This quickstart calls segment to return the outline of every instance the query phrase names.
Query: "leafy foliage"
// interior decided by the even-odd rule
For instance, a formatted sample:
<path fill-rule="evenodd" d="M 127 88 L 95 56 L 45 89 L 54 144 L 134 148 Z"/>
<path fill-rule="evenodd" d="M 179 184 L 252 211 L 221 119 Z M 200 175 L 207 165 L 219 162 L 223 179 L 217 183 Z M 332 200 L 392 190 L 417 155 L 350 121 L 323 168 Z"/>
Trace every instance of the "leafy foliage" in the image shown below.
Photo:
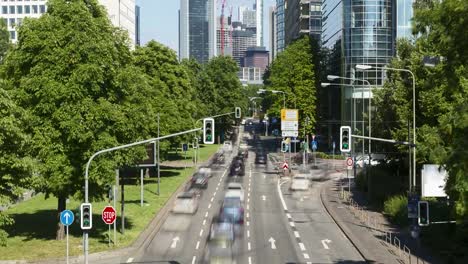
<path fill-rule="evenodd" d="M 0 19 L 0 65 L 2 62 L 4 57 L 10 46 L 9 35 L 9 33 L 7 29 L 7 26 L 3 20 L 4 19 Z"/>
<path fill-rule="evenodd" d="M 313 49 L 310 38 L 307 36 L 304 37 L 287 46 L 283 52 L 279 53 L 276 59 L 272 63 L 264 76 L 264 82 L 267 89 L 282 91 L 286 93 L 286 107 L 299 109 L 300 125 L 300 131 L 305 124 L 306 116 L 310 120 L 306 128 L 309 132 L 315 127 L 316 119 L 316 98 L 315 75 L 313 53 Z M 265 104 L 275 98 L 273 105 L 264 105 L 272 115 L 279 116 L 280 109 L 283 108 L 283 94 L 279 93 L 272 95 L 266 95 Z"/>

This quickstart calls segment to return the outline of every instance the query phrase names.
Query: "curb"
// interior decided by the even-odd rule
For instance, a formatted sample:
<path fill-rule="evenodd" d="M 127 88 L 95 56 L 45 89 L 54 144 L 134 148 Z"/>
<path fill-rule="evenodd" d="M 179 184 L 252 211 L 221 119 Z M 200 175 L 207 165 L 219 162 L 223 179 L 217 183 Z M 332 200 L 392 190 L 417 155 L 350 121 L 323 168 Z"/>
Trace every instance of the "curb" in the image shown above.
<path fill-rule="evenodd" d="M 99 252 L 89 254 L 88 259 L 90 262 L 108 259 L 126 255 L 135 250 L 145 250 L 151 241 L 149 238 L 154 234 L 158 233 L 163 223 L 170 211 L 172 205 L 177 196 L 185 187 L 190 180 L 189 175 L 182 184 L 177 188 L 159 211 L 143 230 L 135 241 L 130 245 L 126 247 L 118 249 Z M 31 261 L 23 260 L 0 260 L 0 264 L 61 264 L 66 262 L 66 258 L 50 258 L 52 259 L 35 260 Z M 69 258 L 69 264 L 82 263 L 84 260 L 84 256 L 80 255 L 81 256 L 73 256 Z M 203 163 L 196 166 L 194 166 L 196 171 L 200 166 L 205 166 L 212 163 L 214 155 L 219 151 L 219 147 L 218 150 L 210 156 L 210 158 Z"/>
<path fill-rule="evenodd" d="M 365 250 L 363 250 L 357 245 L 351 237 L 352 237 L 351 232 L 349 232 L 344 224 L 341 224 L 331 212 L 331 211 L 327 205 L 327 202 L 324 202 L 323 195 L 325 188 L 329 187 L 330 180 L 327 183 L 323 185 L 320 191 L 320 200 L 327 213 L 333 221 L 339 228 L 343 234 L 354 247 L 362 258 L 367 262 L 365 263 L 376 263 L 375 261 L 370 258 L 364 254 Z"/>

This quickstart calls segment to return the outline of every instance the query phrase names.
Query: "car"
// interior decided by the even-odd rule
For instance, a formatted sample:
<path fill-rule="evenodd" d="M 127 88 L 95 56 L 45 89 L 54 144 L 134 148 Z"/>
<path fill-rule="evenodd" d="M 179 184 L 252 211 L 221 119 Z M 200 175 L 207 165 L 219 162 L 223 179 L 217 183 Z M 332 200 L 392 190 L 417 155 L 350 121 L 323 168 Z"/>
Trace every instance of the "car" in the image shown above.
<path fill-rule="evenodd" d="M 310 184 L 310 180 L 304 175 L 297 175 L 292 178 L 290 189 L 293 190 L 308 190 Z"/>
<path fill-rule="evenodd" d="M 231 152 L 232 150 L 232 142 L 230 141 L 225 141 L 223 144 L 223 150 L 226 152 Z"/>
<path fill-rule="evenodd" d="M 244 209 L 240 198 L 238 197 L 225 197 L 222 204 L 220 211 L 220 217 L 225 221 L 229 221 L 234 224 L 236 224 L 243 225 L 244 221 Z"/>
<path fill-rule="evenodd" d="M 204 254 L 202 263 L 219 264 L 235 264 L 237 263 L 234 257 L 233 243 L 226 239 L 214 239 L 207 242 L 206 250 Z"/>
<path fill-rule="evenodd" d="M 203 167 L 202 167 L 197 171 L 201 174 L 202 174 L 206 175 L 209 178 L 213 177 L 212 176 L 212 172 L 211 168 Z"/>
<path fill-rule="evenodd" d="M 240 159 L 236 157 L 232 162 L 229 175 L 232 176 L 244 176 L 245 174 L 245 169 L 244 162 Z"/>
<path fill-rule="evenodd" d="M 191 188 L 202 189 L 207 189 L 208 185 L 208 178 L 209 176 L 207 174 L 199 172 L 192 176 L 191 181 Z"/>
<path fill-rule="evenodd" d="M 244 190 L 242 186 L 242 184 L 233 182 L 229 183 L 228 182 L 227 189 L 225 196 L 227 198 L 231 197 L 236 198 L 240 198 L 241 202 L 244 202 Z"/>
<path fill-rule="evenodd" d="M 214 217 L 210 228 L 210 232 L 207 240 L 227 239 L 225 240 L 234 241 L 235 239 L 234 226 L 232 222 L 227 221 L 223 221 L 218 217 Z"/>
<path fill-rule="evenodd" d="M 189 192 L 183 192 L 178 195 L 175 201 L 174 206 L 172 210 L 173 213 L 178 214 L 195 214 L 198 209 L 198 206 L 199 202 L 196 194 L 197 193 L 188 191 Z"/>
<path fill-rule="evenodd" d="M 266 157 L 265 153 L 261 152 L 259 152 L 256 154 L 255 163 L 258 164 L 266 164 Z"/>
<path fill-rule="evenodd" d="M 369 165 L 369 156 L 365 155 L 366 156 L 361 156 L 361 155 L 356 157 L 356 166 L 362 168 Z M 372 159 L 371 162 L 371 166 L 374 166 L 379 164 L 380 162 L 376 160 Z"/>

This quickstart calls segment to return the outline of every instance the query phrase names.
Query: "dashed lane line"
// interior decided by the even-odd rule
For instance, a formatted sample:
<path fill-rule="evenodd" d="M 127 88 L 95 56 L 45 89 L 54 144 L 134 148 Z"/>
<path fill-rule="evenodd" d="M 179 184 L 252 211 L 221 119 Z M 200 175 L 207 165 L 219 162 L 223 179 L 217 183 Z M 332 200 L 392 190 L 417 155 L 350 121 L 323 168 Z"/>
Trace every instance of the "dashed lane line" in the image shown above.
<path fill-rule="evenodd" d="M 197 241 L 197 243 L 195 249 L 198 250 L 200 245 L 200 241 Z"/>
<path fill-rule="evenodd" d="M 300 238 L 300 235 L 298 231 L 294 231 L 294 234 L 296 238 Z"/>
<path fill-rule="evenodd" d="M 126 263 L 130 263 L 133 262 L 134 258 L 128 258 L 128 261 L 127 259 Z"/>
<path fill-rule="evenodd" d="M 192 264 L 195 264 L 196 262 L 196 256 L 193 256 L 192 260 Z"/>
<path fill-rule="evenodd" d="M 199 234 L 200 238 L 203 234 L 203 231 L 205 230 L 201 229 Z"/>
<path fill-rule="evenodd" d="M 301 251 L 305 251 L 306 249 L 303 243 L 301 242 L 299 243 L 298 243 L 301 250 Z"/>

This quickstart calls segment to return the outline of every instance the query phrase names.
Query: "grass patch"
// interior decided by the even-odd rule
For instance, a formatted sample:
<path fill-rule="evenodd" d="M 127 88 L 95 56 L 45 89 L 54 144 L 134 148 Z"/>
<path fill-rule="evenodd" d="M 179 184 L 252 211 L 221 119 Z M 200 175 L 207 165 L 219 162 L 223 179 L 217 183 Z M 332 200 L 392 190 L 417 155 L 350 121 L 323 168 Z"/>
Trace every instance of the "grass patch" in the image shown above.
<path fill-rule="evenodd" d="M 66 251 L 66 240 L 60 241 L 55 240 L 57 199 L 53 197 L 46 199 L 44 195 L 40 194 L 29 200 L 19 204 L 7 210 L 6 213 L 15 219 L 15 223 L 6 230 L 9 234 L 6 247 L 0 247 L 0 256 L 5 260 L 35 260 L 59 257 L 65 257 Z M 157 179 L 153 177 L 144 179 L 144 206 L 140 207 L 140 185 L 136 184 L 130 185 L 125 185 L 125 220 L 126 224 L 124 236 L 121 232 L 120 202 L 117 203 L 117 245 L 111 249 L 126 247 L 134 241 L 163 206 L 172 194 L 193 172 L 194 168 L 165 168 L 161 170 L 161 177 L 160 196 L 157 195 Z M 89 245 L 90 253 L 108 250 L 108 226 L 104 224 L 101 218 L 101 211 L 109 203 L 104 202 L 93 202 L 93 229 L 90 233 Z M 77 222 L 70 226 L 69 232 L 70 256 L 82 255 L 82 233 Z M 218 150 L 218 145 L 208 145 L 200 148 L 200 161 L 205 161 Z M 71 200 L 66 207 L 76 213 L 81 201 Z M 113 229 L 111 229 L 111 238 L 113 238 Z"/>

